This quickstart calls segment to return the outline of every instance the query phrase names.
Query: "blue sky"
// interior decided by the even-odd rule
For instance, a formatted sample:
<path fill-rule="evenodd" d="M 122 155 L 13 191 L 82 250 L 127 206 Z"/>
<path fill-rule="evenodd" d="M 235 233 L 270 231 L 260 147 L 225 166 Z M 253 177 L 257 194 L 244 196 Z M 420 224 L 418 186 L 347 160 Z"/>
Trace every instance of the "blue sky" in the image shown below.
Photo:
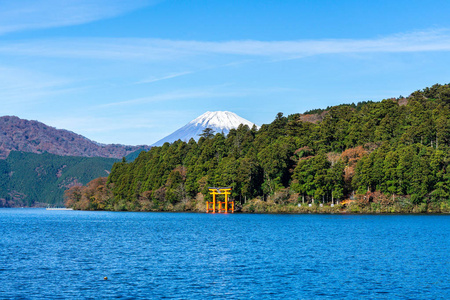
<path fill-rule="evenodd" d="M 439 83 L 450 83 L 450 1 L 290 1 L 270 1 L 168 0 L 164 1 L 150 0 L 0 0 L 0 115 L 14 115 L 27 119 L 37 120 L 58 128 L 68 129 L 101 143 L 152 144 L 207 111 L 228 110 L 258 124 L 270 123 L 279 111 L 286 115 L 339 104 L 409 95 L 412 91 Z"/>

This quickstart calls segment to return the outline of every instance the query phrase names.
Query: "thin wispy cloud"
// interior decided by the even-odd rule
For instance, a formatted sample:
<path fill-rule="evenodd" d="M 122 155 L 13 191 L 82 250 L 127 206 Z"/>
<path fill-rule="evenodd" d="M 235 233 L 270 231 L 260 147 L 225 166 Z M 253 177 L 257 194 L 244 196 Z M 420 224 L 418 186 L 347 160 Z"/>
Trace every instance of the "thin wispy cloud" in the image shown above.
<path fill-rule="evenodd" d="M 156 82 L 175 78 L 196 73 L 213 70 L 216 69 L 233 67 L 240 66 L 248 63 L 253 61 L 249 60 L 239 60 L 241 61 L 236 61 L 229 63 L 216 65 L 212 65 L 208 67 L 202 68 L 195 71 L 188 71 L 172 73 L 164 76 L 155 76 L 144 79 L 137 82 L 135 83 L 138 84 L 143 84 Z"/>
<path fill-rule="evenodd" d="M 159 1 L 141 0 L 130 0 L 126 1 L 116 0 L 19 0 L 21 1 L 0 0 L 0 34 L 31 29 L 39 29 L 75 25 L 87 23 L 102 19 L 109 18 L 158 2 Z"/>
<path fill-rule="evenodd" d="M 178 77 L 194 73 L 195 72 L 190 71 L 187 71 L 183 72 L 173 73 L 165 76 L 157 77 L 153 77 L 146 79 L 140 81 L 135 84 L 143 84 L 156 82 L 164 80 L 172 79 Z"/>
<path fill-rule="evenodd" d="M 61 57 L 114 60 L 167 61 L 175 61 L 183 58 L 196 56 L 227 55 L 253 57 L 282 58 L 298 58 L 316 55 L 329 54 L 421 52 L 440 51 L 450 51 L 450 30 L 431 30 L 367 39 L 339 39 L 317 40 L 277 41 L 258 41 L 254 40 L 240 41 L 211 42 L 205 41 L 188 41 L 153 39 L 117 38 L 99 38 L 27 41 L 12 43 L 0 43 L 0 54 L 51 57 Z"/>

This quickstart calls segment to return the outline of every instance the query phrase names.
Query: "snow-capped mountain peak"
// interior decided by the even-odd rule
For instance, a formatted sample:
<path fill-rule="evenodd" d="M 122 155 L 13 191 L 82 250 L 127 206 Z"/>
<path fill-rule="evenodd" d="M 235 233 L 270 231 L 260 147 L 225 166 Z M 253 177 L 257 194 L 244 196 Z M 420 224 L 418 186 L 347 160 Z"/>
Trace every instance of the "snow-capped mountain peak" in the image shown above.
<path fill-rule="evenodd" d="M 212 127 L 218 128 L 225 129 L 229 131 L 230 129 L 237 128 L 241 124 L 247 125 L 251 128 L 254 124 L 251 122 L 241 117 L 234 113 L 226 111 L 220 111 L 210 112 L 208 111 L 192 121 L 187 124 L 193 124 L 196 126 L 202 126 L 206 128 L 214 128 Z"/>
<path fill-rule="evenodd" d="M 153 144 L 152 146 L 160 146 L 167 142 L 171 143 L 180 139 L 187 142 L 191 138 L 198 140 L 200 135 L 204 129 L 209 128 L 213 129 L 216 132 L 222 132 L 226 135 L 232 129 L 238 128 L 240 124 L 248 125 L 250 128 L 255 124 L 241 117 L 234 113 L 227 111 L 220 111 L 210 112 L 208 111 L 190 122 L 181 128 L 164 138 Z"/>

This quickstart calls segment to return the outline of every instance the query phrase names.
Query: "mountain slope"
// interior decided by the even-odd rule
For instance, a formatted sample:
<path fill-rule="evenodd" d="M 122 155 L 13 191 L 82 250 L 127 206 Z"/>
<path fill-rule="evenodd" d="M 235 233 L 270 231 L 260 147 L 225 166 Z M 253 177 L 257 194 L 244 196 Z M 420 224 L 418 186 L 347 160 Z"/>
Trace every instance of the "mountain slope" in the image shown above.
<path fill-rule="evenodd" d="M 152 146 L 160 146 L 167 142 L 171 143 L 178 140 L 187 141 L 191 138 L 198 140 L 200 135 L 204 129 L 209 128 L 213 129 L 216 132 L 222 132 L 226 134 L 232 129 L 236 129 L 241 124 L 247 125 L 251 128 L 255 124 L 241 117 L 234 113 L 226 111 L 222 111 L 210 112 L 208 111 L 171 134 L 153 144 Z"/>
<path fill-rule="evenodd" d="M 97 157 L 116 158 L 121 158 L 140 149 L 147 150 L 151 147 L 145 145 L 141 146 L 129 146 L 114 144 L 106 145 L 97 143 L 82 136 L 69 131 L 54 128 L 37 121 L 24 120 L 14 116 L 4 116 L 0 118 L 0 159 L 6 158 L 11 151 L 20 151 L 36 153 L 42 153 L 46 152 L 58 155 L 67 156 Z"/>

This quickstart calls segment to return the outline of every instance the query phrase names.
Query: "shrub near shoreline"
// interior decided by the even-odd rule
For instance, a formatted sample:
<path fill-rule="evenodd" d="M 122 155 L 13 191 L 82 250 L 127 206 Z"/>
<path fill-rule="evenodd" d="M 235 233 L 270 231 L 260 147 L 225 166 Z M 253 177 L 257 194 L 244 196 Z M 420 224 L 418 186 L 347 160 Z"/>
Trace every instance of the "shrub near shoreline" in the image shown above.
<path fill-rule="evenodd" d="M 294 213 L 301 214 L 305 213 L 326 214 L 341 214 L 345 213 L 356 214 L 417 214 L 430 213 L 435 214 L 443 213 L 447 214 L 450 213 L 450 201 L 446 203 L 423 203 L 418 205 L 403 207 L 399 204 L 389 205 L 381 205 L 373 203 L 369 205 L 363 205 L 356 203 L 352 203 L 348 206 L 344 206 L 339 204 L 332 206 L 328 204 L 321 205 L 319 204 L 300 204 L 287 204 L 287 205 L 265 202 L 259 199 L 255 199 L 250 201 L 243 206 L 241 211 L 245 213 Z"/>

